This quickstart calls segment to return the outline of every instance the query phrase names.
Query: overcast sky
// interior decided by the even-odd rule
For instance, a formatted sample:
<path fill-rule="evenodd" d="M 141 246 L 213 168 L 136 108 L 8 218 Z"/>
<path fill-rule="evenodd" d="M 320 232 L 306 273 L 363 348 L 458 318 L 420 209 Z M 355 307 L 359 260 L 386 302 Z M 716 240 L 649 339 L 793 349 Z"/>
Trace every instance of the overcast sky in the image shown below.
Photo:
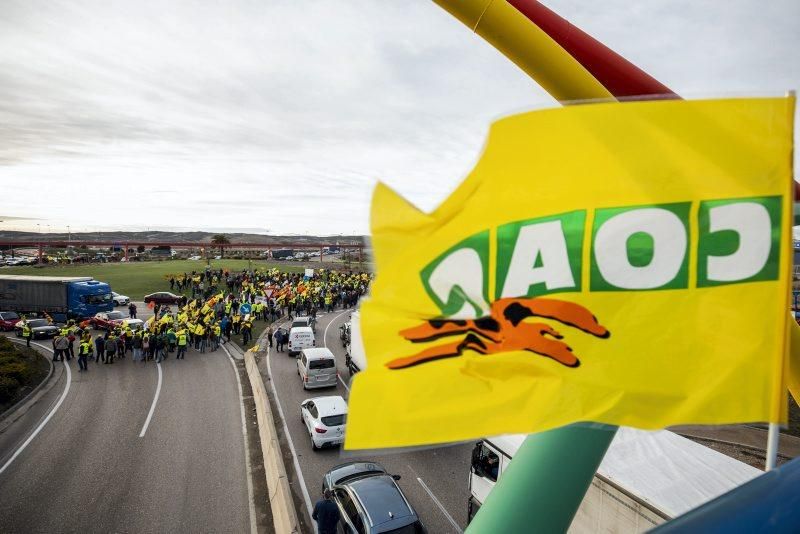
<path fill-rule="evenodd" d="M 385 181 L 423 209 L 432 209 L 457 185 L 478 158 L 490 121 L 509 114 L 557 103 L 493 48 L 429 0 L 225 0 L 215 1 L 149 0 L 0 0 L 0 229 L 30 229 L 73 230 L 174 228 L 330 235 L 367 232 L 369 196 L 376 180 Z M 800 3 L 796 0 L 627 0 L 546 0 L 546 4 L 684 96 L 775 94 L 800 86 Z"/>

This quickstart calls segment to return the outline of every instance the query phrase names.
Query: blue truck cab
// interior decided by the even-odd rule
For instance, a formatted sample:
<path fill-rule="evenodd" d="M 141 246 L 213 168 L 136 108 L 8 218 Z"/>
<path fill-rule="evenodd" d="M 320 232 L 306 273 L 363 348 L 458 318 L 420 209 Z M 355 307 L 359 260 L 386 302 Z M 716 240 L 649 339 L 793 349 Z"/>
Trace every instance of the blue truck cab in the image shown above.
<path fill-rule="evenodd" d="M 110 286 L 106 283 L 93 280 L 88 281 L 80 281 L 68 283 L 67 292 L 68 306 L 69 314 L 75 317 L 84 318 L 91 317 L 100 312 L 106 312 L 113 311 L 114 305 Z"/>

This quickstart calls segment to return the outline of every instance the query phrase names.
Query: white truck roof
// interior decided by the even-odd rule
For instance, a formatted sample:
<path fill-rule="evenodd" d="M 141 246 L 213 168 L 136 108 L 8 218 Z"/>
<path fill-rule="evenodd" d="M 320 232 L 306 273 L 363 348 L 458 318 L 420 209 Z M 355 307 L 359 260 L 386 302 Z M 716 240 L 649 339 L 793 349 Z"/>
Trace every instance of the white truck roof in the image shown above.
<path fill-rule="evenodd" d="M 760 470 L 669 431 L 646 431 L 625 427 L 620 427 L 596 474 L 670 517 L 676 517 L 762 474 Z M 525 439 L 526 435 L 505 435 L 486 439 L 507 455 L 513 457 Z"/>
<path fill-rule="evenodd" d="M 18 275 L 0 275 L 0 279 L 14 281 L 56 282 L 75 282 L 90 281 L 94 279 L 90 277 L 70 277 L 48 276 Z"/>

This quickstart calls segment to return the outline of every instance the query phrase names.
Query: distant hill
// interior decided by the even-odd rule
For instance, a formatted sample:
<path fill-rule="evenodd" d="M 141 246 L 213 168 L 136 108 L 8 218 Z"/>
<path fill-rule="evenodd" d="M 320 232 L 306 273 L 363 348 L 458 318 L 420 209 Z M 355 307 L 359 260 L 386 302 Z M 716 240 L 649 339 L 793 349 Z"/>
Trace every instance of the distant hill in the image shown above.
<path fill-rule="evenodd" d="M 96 242 L 118 242 L 122 244 L 129 242 L 165 242 L 178 243 L 201 242 L 211 242 L 212 237 L 218 233 L 210 232 L 180 232 L 158 231 L 128 232 L 102 232 L 80 233 L 46 233 L 11 231 L 0 231 L 0 241 L 67 241 L 69 237 L 73 241 Z M 265 235 L 241 233 L 224 233 L 233 244 L 240 243 L 262 243 L 266 244 L 279 243 L 329 243 L 352 244 L 356 242 L 360 244 L 366 244 L 365 236 L 335 236 Z"/>

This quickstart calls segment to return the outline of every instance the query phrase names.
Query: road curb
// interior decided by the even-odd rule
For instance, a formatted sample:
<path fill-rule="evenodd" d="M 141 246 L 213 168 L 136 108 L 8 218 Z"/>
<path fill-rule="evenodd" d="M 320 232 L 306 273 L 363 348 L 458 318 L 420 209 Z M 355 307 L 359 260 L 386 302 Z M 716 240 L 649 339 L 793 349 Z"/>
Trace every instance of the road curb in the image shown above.
<path fill-rule="evenodd" d="M 50 391 L 63 373 L 63 371 L 60 365 L 57 372 L 53 360 L 46 358 L 39 350 L 33 349 L 50 364 L 50 368 L 48 374 L 39 384 L 24 397 L 0 416 L 0 433 L 4 432 L 7 428 L 21 417 L 43 396 Z M 9 338 L 13 343 L 22 345 L 23 343 L 17 341 Z"/>
<path fill-rule="evenodd" d="M 281 451 L 274 420 L 266 390 L 255 359 L 255 353 L 247 350 L 244 354 L 245 368 L 250 382 L 256 408 L 256 412 L 268 491 L 270 496 L 270 503 L 276 533 L 300 533 L 300 527 Z"/>

